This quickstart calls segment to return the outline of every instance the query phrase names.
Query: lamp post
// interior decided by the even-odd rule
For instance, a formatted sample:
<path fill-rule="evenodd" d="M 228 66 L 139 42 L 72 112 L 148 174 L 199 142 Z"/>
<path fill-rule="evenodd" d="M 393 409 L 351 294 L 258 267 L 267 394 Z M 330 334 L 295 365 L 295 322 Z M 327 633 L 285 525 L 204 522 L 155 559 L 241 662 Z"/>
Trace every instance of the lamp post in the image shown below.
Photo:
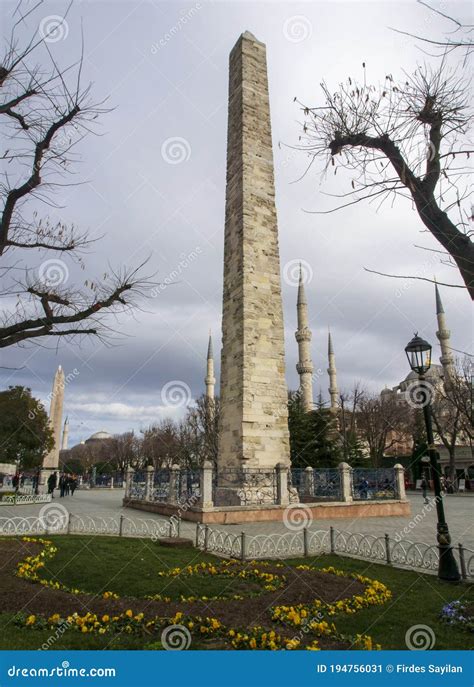
<path fill-rule="evenodd" d="M 439 553 L 438 577 L 443 580 L 455 582 L 460 580 L 460 575 L 451 544 L 451 540 L 445 516 L 443 500 L 441 494 L 441 487 L 438 458 L 438 454 L 435 448 L 432 424 L 431 403 L 431 396 L 429 388 L 425 381 L 425 375 L 431 364 L 431 345 L 416 334 L 406 347 L 405 350 L 411 369 L 418 374 L 420 384 L 419 393 L 425 421 L 428 448 L 429 462 L 431 467 L 434 489 L 437 514 L 437 537 Z"/>

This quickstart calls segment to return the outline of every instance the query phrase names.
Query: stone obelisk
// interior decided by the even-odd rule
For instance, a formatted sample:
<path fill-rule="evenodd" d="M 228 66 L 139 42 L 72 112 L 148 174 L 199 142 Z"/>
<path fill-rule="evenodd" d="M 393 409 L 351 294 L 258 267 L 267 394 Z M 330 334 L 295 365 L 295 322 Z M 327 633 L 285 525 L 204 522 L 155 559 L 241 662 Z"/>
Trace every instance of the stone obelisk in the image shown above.
<path fill-rule="evenodd" d="M 224 258 L 223 325 L 220 390 L 221 418 L 218 458 L 218 472 L 228 468 L 274 468 L 278 463 L 290 466 L 287 403 L 287 388 L 285 380 L 284 340 L 277 219 L 275 204 L 273 160 L 265 45 L 257 40 L 251 33 L 245 32 L 239 38 L 230 55 L 226 202 Z"/>
<path fill-rule="evenodd" d="M 54 443 L 53 447 L 43 460 L 43 471 L 53 471 L 58 469 L 59 465 L 59 454 L 61 446 L 62 415 L 63 411 L 65 380 L 64 373 L 60 365 L 57 370 L 54 378 L 50 402 L 49 422 L 53 433 Z"/>
<path fill-rule="evenodd" d="M 68 448 L 69 425 L 68 417 L 66 417 L 63 428 L 61 450 L 67 450 Z"/>

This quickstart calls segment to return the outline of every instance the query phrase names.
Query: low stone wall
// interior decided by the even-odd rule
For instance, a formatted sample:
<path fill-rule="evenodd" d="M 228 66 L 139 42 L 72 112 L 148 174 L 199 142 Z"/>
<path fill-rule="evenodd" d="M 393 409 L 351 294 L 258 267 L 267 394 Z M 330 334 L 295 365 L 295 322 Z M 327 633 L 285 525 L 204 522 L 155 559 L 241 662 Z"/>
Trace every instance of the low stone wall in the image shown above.
<path fill-rule="evenodd" d="M 265 504 L 261 506 L 256 505 L 243 507 L 239 506 L 206 508 L 192 507 L 186 507 L 186 504 L 180 505 L 124 498 L 122 506 L 169 516 L 179 516 L 184 520 L 206 524 L 236 524 L 250 522 L 277 521 L 283 520 L 287 506 Z M 311 514 L 313 520 L 321 520 L 343 518 L 360 518 L 394 516 L 405 517 L 410 515 L 411 511 L 409 502 L 405 500 L 385 500 L 381 501 L 372 500 L 368 501 L 346 502 L 306 503 L 301 505 L 302 509 Z M 298 504 L 293 504 L 290 508 L 298 508 Z"/>

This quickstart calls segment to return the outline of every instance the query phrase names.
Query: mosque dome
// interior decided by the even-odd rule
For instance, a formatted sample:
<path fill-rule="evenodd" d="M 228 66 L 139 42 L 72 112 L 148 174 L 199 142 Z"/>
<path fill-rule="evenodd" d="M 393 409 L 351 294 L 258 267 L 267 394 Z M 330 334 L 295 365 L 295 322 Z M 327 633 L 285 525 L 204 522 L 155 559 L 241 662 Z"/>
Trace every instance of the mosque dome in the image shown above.
<path fill-rule="evenodd" d="M 112 435 L 107 432 L 108 431 L 102 430 L 95 433 L 89 437 L 86 441 L 86 443 L 89 442 L 102 440 L 111 439 Z"/>

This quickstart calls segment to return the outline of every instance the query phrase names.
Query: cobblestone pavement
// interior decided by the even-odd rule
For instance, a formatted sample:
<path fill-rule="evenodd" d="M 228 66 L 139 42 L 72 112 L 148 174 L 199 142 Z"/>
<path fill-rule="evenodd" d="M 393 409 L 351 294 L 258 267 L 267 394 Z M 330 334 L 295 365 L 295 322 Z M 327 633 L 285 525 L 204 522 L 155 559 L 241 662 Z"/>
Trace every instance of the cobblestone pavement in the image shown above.
<path fill-rule="evenodd" d="M 340 530 L 380 536 L 386 533 L 393 537 L 397 534 L 403 539 L 428 543 L 436 543 L 436 510 L 434 505 L 428 508 L 424 507 L 421 493 L 408 494 L 412 512 L 410 517 L 381 517 L 348 519 L 314 520 L 309 527 L 314 530 L 327 530 L 331 525 Z M 55 497 L 53 503 L 60 503 L 71 513 L 77 515 L 96 515 L 109 516 L 123 514 L 132 519 L 148 518 L 162 520 L 162 516 L 138 510 L 122 507 L 123 489 L 107 490 L 94 489 L 76 491 L 75 495 L 63 498 Z M 464 546 L 474 550 L 474 495 L 447 495 L 444 499 L 445 510 L 453 543 L 462 542 Z M 249 523 L 233 525 L 221 525 L 217 528 L 237 533 L 244 531 L 250 535 L 288 532 L 283 522 L 271 522 L 269 523 Z M 44 504 L 19 506 L 0 506 L 0 517 L 38 515 Z M 193 537 L 196 529 L 195 524 L 182 521 L 182 535 Z"/>

